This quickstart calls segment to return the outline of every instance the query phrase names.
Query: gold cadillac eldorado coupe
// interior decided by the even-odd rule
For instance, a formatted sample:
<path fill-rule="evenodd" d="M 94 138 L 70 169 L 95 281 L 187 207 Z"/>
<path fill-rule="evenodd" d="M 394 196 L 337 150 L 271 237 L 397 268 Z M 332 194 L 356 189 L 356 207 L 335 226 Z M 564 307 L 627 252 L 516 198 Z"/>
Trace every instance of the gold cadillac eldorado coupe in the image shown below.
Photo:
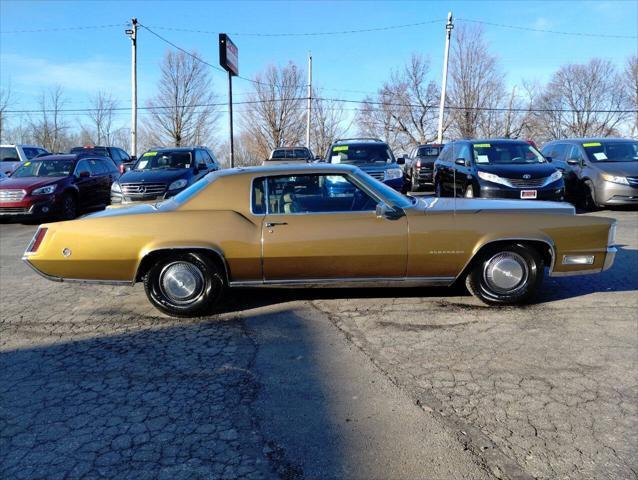
<path fill-rule="evenodd" d="M 157 203 L 109 209 L 72 221 L 41 225 L 22 258 L 36 271 L 50 280 L 126 284 L 143 282 L 149 301 L 163 313 L 175 316 L 200 316 L 214 311 L 223 301 L 226 288 L 273 286 L 447 286 L 463 279 L 471 293 L 487 304 L 519 304 L 529 301 L 539 288 L 547 266 L 551 276 L 597 273 L 609 268 L 614 261 L 615 223 L 612 219 L 577 215 L 569 204 L 537 201 L 439 198 L 413 198 L 402 195 L 353 166 L 316 164 L 231 169 L 212 173 L 174 197 Z"/>

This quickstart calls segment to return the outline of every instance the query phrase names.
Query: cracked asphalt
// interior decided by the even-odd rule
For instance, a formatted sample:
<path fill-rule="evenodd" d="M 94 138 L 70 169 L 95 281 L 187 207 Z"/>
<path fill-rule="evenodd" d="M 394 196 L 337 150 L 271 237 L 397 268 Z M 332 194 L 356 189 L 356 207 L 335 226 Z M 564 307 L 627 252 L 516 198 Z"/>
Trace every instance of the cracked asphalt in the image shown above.
<path fill-rule="evenodd" d="M 540 302 L 522 309 L 484 307 L 459 289 L 238 291 L 225 314 L 203 319 L 178 320 L 159 315 L 147 302 L 142 289 L 53 283 L 38 277 L 18 260 L 36 227 L 16 224 L 0 224 L 0 478 L 264 478 L 471 478 L 613 479 L 638 478 L 638 222 L 638 212 L 610 211 L 594 213 L 619 219 L 618 243 L 622 246 L 613 269 L 597 276 L 546 278 Z"/>

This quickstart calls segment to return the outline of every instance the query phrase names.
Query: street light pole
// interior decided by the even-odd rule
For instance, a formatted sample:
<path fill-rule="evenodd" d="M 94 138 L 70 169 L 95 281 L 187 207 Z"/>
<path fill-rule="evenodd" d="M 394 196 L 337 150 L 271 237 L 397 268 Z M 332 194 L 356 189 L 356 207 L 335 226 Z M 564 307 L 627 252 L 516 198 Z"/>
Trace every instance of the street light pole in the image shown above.
<path fill-rule="evenodd" d="M 132 44 L 132 64 L 131 87 L 132 88 L 131 103 L 131 155 L 137 157 L 137 57 L 136 53 L 137 47 L 137 19 L 133 17 L 131 21 L 132 25 L 132 28 L 126 30 L 126 34 L 131 38 Z"/>
<path fill-rule="evenodd" d="M 437 141 L 438 145 L 442 143 L 443 129 L 443 123 L 444 109 L 446 93 L 447 75 L 449 55 L 449 47 L 452 29 L 454 27 L 452 22 L 453 18 L 451 10 L 448 14 L 448 18 L 446 26 L 446 37 L 443 70 L 442 88 L 441 95 L 439 113 L 438 132 Z"/>

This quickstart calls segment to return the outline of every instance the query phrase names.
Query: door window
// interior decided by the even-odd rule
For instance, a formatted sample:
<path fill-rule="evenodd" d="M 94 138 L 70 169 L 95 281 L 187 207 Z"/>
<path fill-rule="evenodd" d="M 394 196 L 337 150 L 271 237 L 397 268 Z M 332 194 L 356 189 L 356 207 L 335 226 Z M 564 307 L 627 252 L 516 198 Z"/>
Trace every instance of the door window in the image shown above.
<path fill-rule="evenodd" d="M 79 161 L 75 169 L 75 174 L 79 176 L 80 172 L 87 171 L 91 173 L 92 172 L 88 162 L 86 159 Z"/>
<path fill-rule="evenodd" d="M 570 152 L 568 156 L 568 160 L 576 160 L 580 162 L 584 159 L 583 158 L 582 154 L 578 145 L 573 145 Z"/>
<path fill-rule="evenodd" d="M 351 181 L 347 176 L 341 175 L 304 175 L 267 177 L 267 189 L 268 195 L 267 204 L 268 214 L 322 213 L 352 212 L 365 211 L 374 211 L 378 201 Z"/>
<path fill-rule="evenodd" d="M 108 173 L 108 171 L 105 166 L 100 160 L 96 159 L 89 159 L 88 162 L 92 176 L 99 176 Z"/>

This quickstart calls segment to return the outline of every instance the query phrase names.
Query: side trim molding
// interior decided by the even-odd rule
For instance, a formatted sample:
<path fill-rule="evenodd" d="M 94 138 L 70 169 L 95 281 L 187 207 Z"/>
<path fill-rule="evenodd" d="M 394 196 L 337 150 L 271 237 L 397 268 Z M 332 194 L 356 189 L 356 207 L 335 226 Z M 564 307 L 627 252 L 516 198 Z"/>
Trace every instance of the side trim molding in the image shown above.
<path fill-rule="evenodd" d="M 310 288 L 332 288 L 336 287 L 345 288 L 370 287 L 372 288 L 383 287 L 438 286 L 450 286 L 454 281 L 456 277 L 364 277 L 362 278 L 332 278 L 281 280 L 262 280 L 240 281 L 230 282 L 230 287 L 254 287 L 293 288 L 301 287 Z"/>

